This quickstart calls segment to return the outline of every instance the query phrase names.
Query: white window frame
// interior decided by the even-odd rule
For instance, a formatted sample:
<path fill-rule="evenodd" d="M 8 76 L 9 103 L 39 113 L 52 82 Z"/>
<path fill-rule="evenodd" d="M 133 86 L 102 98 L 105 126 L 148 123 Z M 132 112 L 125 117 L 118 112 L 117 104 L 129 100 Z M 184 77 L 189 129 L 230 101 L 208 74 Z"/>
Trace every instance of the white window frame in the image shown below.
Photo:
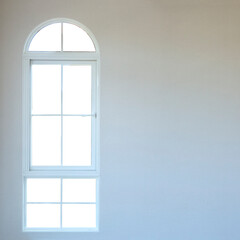
<path fill-rule="evenodd" d="M 100 116 L 100 95 L 99 82 L 100 68 L 99 64 L 100 58 L 99 48 L 96 40 L 94 36 L 88 28 L 76 21 L 64 18 L 57 18 L 44 22 L 35 28 L 28 37 L 23 50 L 23 63 L 22 104 L 23 108 L 22 117 L 22 141 L 23 185 L 23 208 L 22 228 L 24 232 L 70 232 L 80 232 L 99 231 L 99 182 L 100 170 L 99 166 L 100 160 Z M 31 63 L 43 64 L 66 63 L 86 64 L 92 66 L 92 106 L 93 106 L 91 115 L 92 117 L 92 157 L 92 167 L 69 167 L 63 166 L 59 167 L 31 166 L 30 160 L 31 142 Z M 74 228 L 68 229 L 40 228 L 34 229 L 26 228 L 26 179 L 29 178 L 95 178 L 97 183 L 96 190 L 96 228 Z M 39 30 L 53 23 L 68 23 L 73 24 L 81 28 L 89 35 L 93 42 L 96 50 L 95 52 L 78 52 L 56 51 L 57 52 L 43 51 L 39 52 L 35 51 L 28 51 L 31 41 Z"/>

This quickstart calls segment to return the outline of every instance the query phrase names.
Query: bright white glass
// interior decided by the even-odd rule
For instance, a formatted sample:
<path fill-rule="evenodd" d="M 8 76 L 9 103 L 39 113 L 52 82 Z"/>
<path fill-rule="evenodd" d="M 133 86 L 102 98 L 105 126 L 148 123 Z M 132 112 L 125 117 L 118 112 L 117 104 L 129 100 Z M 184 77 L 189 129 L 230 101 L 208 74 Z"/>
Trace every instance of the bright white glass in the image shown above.
<path fill-rule="evenodd" d="M 33 116 L 32 119 L 32 166 L 56 166 L 61 165 L 61 117 L 53 116 Z"/>
<path fill-rule="evenodd" d="M 27 204 L 26 224 L 27 228 L 59 228 L 60 226 L 60 205 L 58 204 Z"/>
<path fill-rule="evenodd" d="M 91 117 L 83 117 L 75 116 L 71 117 L 67 116 L 68 117 L 63 117 L 63 165 L 68 166 L 91 166 Z"/>
<path fill-rule="evenodd" d="M 32 67 L 32 114 L 61 114 L 61 65 L 37 65 L 35 63 Z"/>
<path fill-rule="evenodd" d="M 62 207 L 62 227 L 65 228 L 92 228 L 96 227 L 96 205 L 94 204 L 63 204 Z"/>
<path fill-rule="evenodd" d="M 62 195 L 63 202 L 96 202 L 96 179 L 63 179 L 62 186 L 63 190 Z"/>
<path fill-rule="evenodd" d="M 95 48 L 93 43 L 91 39 L 87 33 L 83 30 L 75 25 L 67 23 L 63 23 L 63 51 L 95 51 Z"/>
<path fill-rule="evenodd" d="M 30 178 L 32 179 L 27 179 L 27 202 L 60 202 L 61 198 L 61 180 L 52 178 L 47 179 L 39 178 Z"/>
<path fill-rule="evenodd" d="M 61 51 L 61 23 L 55 23 L 50 25 L 49 25 L 40 30 L 33 38 L 31 42 L 29 47 L 29 51 Z"/>
<path fill-rule="evenodd" d="M 91 66 L 89 65 L 67 65 L 63 66 L 63 113 L 66 114 L 91 114 Z"/>

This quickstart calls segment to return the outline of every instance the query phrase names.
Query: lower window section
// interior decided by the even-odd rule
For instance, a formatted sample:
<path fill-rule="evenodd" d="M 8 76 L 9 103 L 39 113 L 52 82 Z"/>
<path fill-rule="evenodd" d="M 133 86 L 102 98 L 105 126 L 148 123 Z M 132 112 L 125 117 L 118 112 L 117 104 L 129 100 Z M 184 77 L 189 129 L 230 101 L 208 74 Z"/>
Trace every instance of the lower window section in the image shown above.
<path fill-rule="evenodd" d="M 62 209 L 62 227 L 65 228 L 95 228 L 96 226 L 96 204 L 63 204 Z"/>
<path fill-rule="evenodd" d="M 97 179 L 95 178 L 27 178 L 25 182 L 25 192 L 24 207 L 25 205 L 24 214 L 24 229 L 29 230 L 64 231 L 69 229 L 78 231 L 89 230 L 87 231 L 97 230 Z"/>
<path fill-rule="evenodd" d="M 27 204 L 27 210 L 26 208 L 27 216 L 26 214 L 27 224 L 27 228 L 60 228 L 60 204 Z"/>

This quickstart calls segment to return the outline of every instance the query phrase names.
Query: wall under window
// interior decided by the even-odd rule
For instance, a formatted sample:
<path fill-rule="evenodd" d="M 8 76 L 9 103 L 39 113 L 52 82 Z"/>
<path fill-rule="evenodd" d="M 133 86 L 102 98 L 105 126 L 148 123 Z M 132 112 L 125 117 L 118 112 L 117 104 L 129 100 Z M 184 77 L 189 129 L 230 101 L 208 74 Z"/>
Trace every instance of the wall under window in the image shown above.
<path fill-rule="evenodd" d="M 53 0 L 31 1 L 3 0 L 0 4 L 0 175 L 0 240 L 74 240 L 78 239 L 91 240 L 157 240 L 161 239 L 172 240 L 239 240 L 240 202 L 239 182 L 240 154 L 240 106 L 240 26 L 240 6 L 236 1 L 230 0 L 215 1 L 211 0 L 196 1 L 180 0 L 150 0 L 96 1 Z M 24 43 L 31 30 L 44 21 L 58 17 L 64 17 L 74 19 L 89 27 L 98 40 L 101 53 L 101 167 L 100 224 L 98 233 L 22 233 L 22 162 L 21 155 L 22 67 L 22 52 Z"/>

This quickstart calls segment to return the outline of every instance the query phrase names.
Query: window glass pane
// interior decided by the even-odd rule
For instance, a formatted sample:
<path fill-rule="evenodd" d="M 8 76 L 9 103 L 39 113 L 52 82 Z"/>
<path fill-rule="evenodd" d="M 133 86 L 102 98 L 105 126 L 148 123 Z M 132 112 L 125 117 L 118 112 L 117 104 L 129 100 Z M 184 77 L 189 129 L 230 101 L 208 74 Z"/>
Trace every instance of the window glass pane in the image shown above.
<path fill-rule="evenodd" d="M 41 29 L 33 38 L 29 47 L 29 51 L 61 51 L 61 23 L 55 23 Z"/>
<path fill-rule="evenodd" d="M 63 179 L 63 202 L 96 202 L 96 179 Z"/>
<path fill-rule="evenodd" d="M 63 113 L 66 114 L 91 114 L 91 66 L 89 65 L 83 65 L 81 66 L 77 65 L 75 65 L 70 66 L 63 66 Z"/>
<path fill-rule="evenodd" d="M 95 48 L 93 43 L 91 39 L 87 33 L 83 30 L 75 25 L 67 23 L 63 23 L 63 51 L 95 51 Z"/>
<path fill-rule="evenodd" d="M 27 219 L 26 226 L 29 228 L 59 228 L 60 226 L 60 205 L 58 204 L 27 204 Z"/>
<path fill-rule="evenodd" d="M 35 166 L 44 166 L 42 165 L 51 166 L 61 165 L 61 117 L 51 116 L 33 116 L 32 119 L 32 165 Z"/>
<path fill-rule="evenodd" d="M 63 204 L 62 209 L 62 224 L 63 228 L 92 228 L 96 227 L 96 205 L 94 204 Z"/>
<path fill-rule="evenodd" d="M 67 116 L 68 117 L 63 117 L 63 165 L 68 166 L 91 166 L 91 117 L 83 117 L 75 116 L 71 117 Z"/>
<path fill-rule="evenodd" d="M 27 202 L 60 202 L 61 190 L 61 180 L 59 179 L 48 179 L 30 178 L 32 179 L 27 179 Z"/>
<path fill-rule="evenodd" d="M 61 114 L 61 65 L 37 65 L 33 64 L 32 67 L 32 114 Z"/>

